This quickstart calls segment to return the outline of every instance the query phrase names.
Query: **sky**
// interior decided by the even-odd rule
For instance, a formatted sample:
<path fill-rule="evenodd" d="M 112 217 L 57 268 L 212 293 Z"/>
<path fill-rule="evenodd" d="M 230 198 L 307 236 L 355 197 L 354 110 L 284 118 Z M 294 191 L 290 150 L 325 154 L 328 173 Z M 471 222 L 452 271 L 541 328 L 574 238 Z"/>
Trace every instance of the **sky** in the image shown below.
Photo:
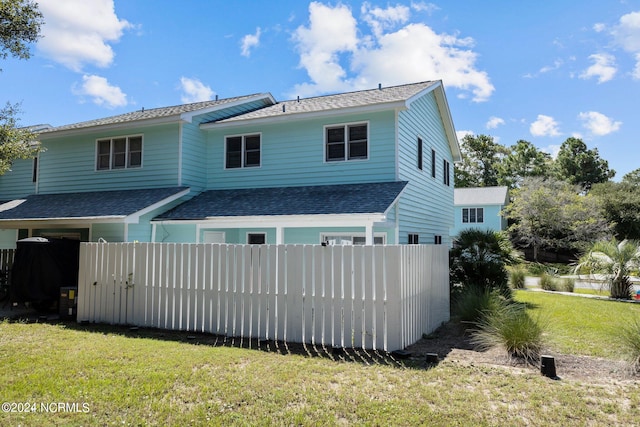
<path fill-rule="evenodd" d="M 44 19 L 41 38 L 32 48 L 29 60 L 10 58 L 0 61 L 0 102 L 21 103 L 20 126 L 47 124 L 58 126 L 140 110 L 206 100 L 269 92 L 279 101 L 291 99 L 431 80 L 442 80 L 458 138 L 470 133 L 490 135 L 501 145 L 510 146 L 523 139 L 554 156 L 565 139 L 578 136 L 616 171 L 615 181 L 640 166 L 640 0 L 523 0 L 371 1 L 235 0 L 37 0 Z"/>

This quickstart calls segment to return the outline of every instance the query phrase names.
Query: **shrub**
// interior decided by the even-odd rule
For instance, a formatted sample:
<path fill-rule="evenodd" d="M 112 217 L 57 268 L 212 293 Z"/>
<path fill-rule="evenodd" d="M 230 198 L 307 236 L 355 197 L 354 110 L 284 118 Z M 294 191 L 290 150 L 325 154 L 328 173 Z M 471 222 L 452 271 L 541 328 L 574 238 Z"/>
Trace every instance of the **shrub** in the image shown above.
<path fill-rule="evenodd" d="M 621 331 L 621 338 L 629 360 L 632 369 L 634 373 L 640 373 L 640 318 L 635 318 L 633 322 L 623 327 Z"/>
<path fill-rule="evenodd" d="M 556 278 L 547 273 L 543 273 L 540 278 L 540 288 L 544 290 L 553 291 L 557 291 L 558 287 Z"/>
<path fill-rule="evenodd" d="M 567 292 L 574 292 L 575 286 L 575 279 L 571 278 L 564 278 L 561 283 L 561 287 L 562 291 Z"/>
<path fill-rule="evenodd" d="M 510 283 L 512 288 L 517 289 L 525 289 L 525 278 L 526 274 L 524 269 L 518 267 L 511 270 L 510 275 Z"/>
<path fill-rule="evenodd" d="M 531 363 L 538 359 L 543 343 L 543 327 L 538 319 L 534 319 L 527 314 L 523 305 L 513 303 L 503 302 L 498 308 L 484 313 L 477 325 L 478 329 L 473 333 L 472 342 L 479 350 L 485 350 L 499 346 L 503 348 L 508 354 L 514 357 L 522 358 Z"/>
<path fill-rule="evenodd" d="M 498 292 L 476 288 L 472 288 L 459 295 L 456 299 L 453 309 L 453 313 L 459 320 L 464 321 L 476 322 L 481 318 L 484 313 L 495 311 L 500 306 L 501 302 L 504 298 Z"/>

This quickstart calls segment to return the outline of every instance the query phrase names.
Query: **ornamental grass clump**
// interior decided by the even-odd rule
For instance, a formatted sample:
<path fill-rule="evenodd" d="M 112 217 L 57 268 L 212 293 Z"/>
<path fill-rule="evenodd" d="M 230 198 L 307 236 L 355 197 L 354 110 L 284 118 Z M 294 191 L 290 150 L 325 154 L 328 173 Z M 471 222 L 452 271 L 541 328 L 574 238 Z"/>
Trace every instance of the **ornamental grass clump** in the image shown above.
<path fill-rule="evenodd" d="M 498 292 L 485 289 L 475 288 L 471 288 L 465 293 L 457 298 L 453 310 L 453 315 L 461 321 L 470 322 L 476 322 L 480 320 L 484 313 L 492 312 L 498 309 L 505 297 Z"/>
<path fill-rule="evenodd" d="M 624 326 L 621 331 L 621 338 L 632 370 L 634 374 L 640 374 L 640 318 L 636 317 L 634 321 Z"/>
<path fill-rule="evenodd" d="M 543 343 L 543 336 L 544 328 L 539 319 L 535 319 L 528 315 L 524 305 L 500 300 L 491 311 L 486 311 L 476 325 L 477 329 L 472 336 L 472 342 L 478 350 L 482 351 L 497 347 L 503 348 L 510 356 L 523 359 L 529 363 L 534 363 L 539 358 Z"/>
<path fill-rule="evenodd" d="M 540 283 L 539 281 L 540 287 L 541 289 L 549 291 L 556 291 L 558 290 L 558 286 L 557 281 L 555 277 L 547 273 L 543 273 L 540 277 Z"/>
<path fill-rule="evenodd" d="M 510 272 L 510 284 L 513 289 L 525 289 L 525 279 L 526 275 L 525 270 L 519 267 L 515 267 Z"/>

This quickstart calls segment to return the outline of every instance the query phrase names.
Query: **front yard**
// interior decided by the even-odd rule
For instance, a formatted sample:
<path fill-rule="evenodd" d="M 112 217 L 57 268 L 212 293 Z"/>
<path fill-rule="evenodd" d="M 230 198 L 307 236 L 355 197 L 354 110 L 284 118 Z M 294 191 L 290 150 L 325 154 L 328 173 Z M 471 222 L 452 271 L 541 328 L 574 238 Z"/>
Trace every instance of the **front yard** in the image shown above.
<path fill-rule="evenodd" d="M 549 320 L 549 349 L 558 359 L 559 382 L 542 376 L 537 368 L 511 364 L 500 354 L 503 363 L 486 362 L 486 354 L 453 348 L 437 366 L 425 365 L 422 353 L 405 360 L 395 360 L 387 355 L 351 350 L 336 355 L 318 348 L 236 340 L 233 345 L 215 336 L 95 325 L 0 322 L 0 389 L 3 403 L 0 425 L 356 425 L 360 424 L 379 425 L 635 425 L 640 411 L 640 391 L 635 378 L 621 372 L 588 377 L 562 371 L 562 355 L 604 357 L 602 365 L 622 366 L 615 331 L 618 322 L 640 314 L 640 305 L 519 291 L 516 298 Z M 457 350 L 467 352 L 464 358 L 455 357 Z"/>

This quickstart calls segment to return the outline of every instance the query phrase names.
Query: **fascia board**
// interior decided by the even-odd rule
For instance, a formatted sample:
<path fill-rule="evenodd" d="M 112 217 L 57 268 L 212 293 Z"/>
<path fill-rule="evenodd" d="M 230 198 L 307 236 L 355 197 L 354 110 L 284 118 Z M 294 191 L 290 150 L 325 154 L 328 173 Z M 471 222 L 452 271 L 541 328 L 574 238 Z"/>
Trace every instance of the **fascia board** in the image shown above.
<path fill-rule="evenodd" d="M 203 219 L 191 220 L 153 220 L 152 223 L 161 224 L 191 224 L 210 225 L 214 227 L 222 226 L 227 227 L 238 227 L 257 226 L 272 227 L 281 226 L 285 228 L 305 227 L 314 226 L 362 226 L 369 223 L 386 222 L 386 216 L 381 213 L 376 214 L 371 213 L 367 214 L 348 214 L 326 215 L 294 215 L 260 216 L 224 217 L 212 217 Z"/>
<path fill-rule="evenodd" d="M 159 118 L 145 119 L 105 125 L 98 125 L 74 129 L 70 129 L 56 132 L 55 131 L 37 135 L 40 142 L 50 139 L 81 134 L 104 132 L 126 129 L 134 127 L 144 127 L 163 124 L 179 123 L 180 119 L 180 115 L 173 115 Z"/>
<path fill-rule="evenodd" d="M 146 207 L 134 213 L 127 216 L 125 220 L 126 223 L 138 223 L 141 216 L 142 216 L 150 212 L 176 200 L 189 194 L 191 190 L 188 188 L 164 199 Z"/>

